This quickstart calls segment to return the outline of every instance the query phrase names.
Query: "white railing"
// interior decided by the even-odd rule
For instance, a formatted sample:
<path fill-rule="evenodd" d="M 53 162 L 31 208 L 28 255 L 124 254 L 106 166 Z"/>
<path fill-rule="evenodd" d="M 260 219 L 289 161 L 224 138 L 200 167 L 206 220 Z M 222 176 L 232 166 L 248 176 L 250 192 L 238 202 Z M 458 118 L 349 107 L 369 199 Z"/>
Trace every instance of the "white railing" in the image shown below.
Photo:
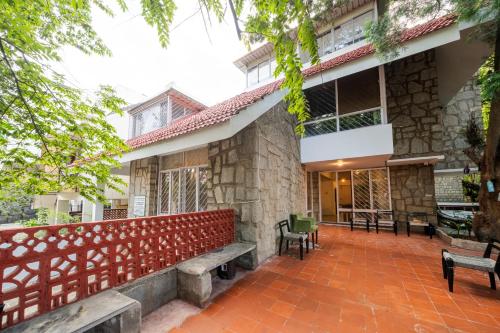
<path fill-rule="evenodd" d="M 328 116 L 310 121 L 304 123 L 305 132 L 304 136 L 307 137 L 331 133 L 376 125 L 382 124 L 382 108 L 379 107 L 359 111 L 341 115 L 336 115 Z"/>

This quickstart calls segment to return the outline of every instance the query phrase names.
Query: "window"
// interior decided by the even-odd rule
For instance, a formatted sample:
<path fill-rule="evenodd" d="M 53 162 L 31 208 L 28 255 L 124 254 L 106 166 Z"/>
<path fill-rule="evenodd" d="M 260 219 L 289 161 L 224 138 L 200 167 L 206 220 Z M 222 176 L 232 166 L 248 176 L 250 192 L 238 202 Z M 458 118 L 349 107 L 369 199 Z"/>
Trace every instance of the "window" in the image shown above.
<path fill-rule="evenodd" d="M 275 72 L 277 67 L 277 63 L 275 58 L 272 58 L 270 62 L 271 77 L 272 76 L 274 76 L 274 72 Z"/>
<path fill-rule="evenodd" d="M 169 97 L 170 101 L 166 101 L 155 104 L 142 111 L 132 115 L 133 122 L 132 126 L 133 130 L 133 138 L 168 125 L 170 122 L 193 113 L 193 111 L 179 103 L 173 97 Z"/>
<path fill-rule="evenodd" d="M 365 25 L 373 19 L 373 13 L 374 12 L 370 11 L 368 12 L 363 14 L 353 19 L 353 39 L 354 43 L 364 39 L 365 38 L 364 33 L 364 29 Z"/>
<path fill-rule="evenodd" d="M 261 82 L 266 79 L 270 77 L 270 70 L 269 61 L 264 61 L 266 62 L 263 62 L 258 65 L 259 71 L 259 82 Z"/>
<path fill-rule="evenodd" d="M 182 117 L 185 115 L 186 115 L 186 108 L 178 103 L 172 100 L 171 106 L 172 108 L 172 121 L 173 121 Z"/>
<path fill-rule="evenodd" d="M 363 29 L 366 23 L 373 20 L 373 11 L 369 11 L 350 20 L 342 24 L 334 29 L 334 46 L 335 50 L 339 50 L 347 46 L 355 43 L 364 39 L 365 38 Z"/>
<path fill-rule="evenodd" d="M 192 167 L 163 171 L 160 174 L 159 214 L 175 214 L 188 212 L 203 211 L 207 209 L 207 194 L 206 190 L 207 174 L 207 167 Z"/>
<path fill-rule="evenodd" d="M 133 116 L 134 118 L 134 136 L 138 136 L 149 132 L 159 128 L 164 127 L 167 123 L 168 111 L 168 107 L 167 102 L 162 102 L 164 103 L 159 103 Z"/>
<path fill-rule="evenodd" d="M 338 100 L 339 114 L 341 115 L 353 112 L 365 110 L 377 107 L 380 107 L 381 103 L 380 99 L 379 76 L 377 67 L 338 79 Z"/>
<path fill-rule="evenodd" d="M 325 56 L 323 55 L 329 54 L 333 52 L 333 40 L 332 31 L 327 31 L 329 32 L 325 33 L 319 37 L 317 42 L 318 44 L 318 53 L 320 57 Z"/>
<path fill-rule="evenodd" d="M 260 82 L 262 82 L 270 78 L 276 66 L 275 59 L 271 60 L 268 59 L 251 68 L 247 72 L 247 86 L 251 86 Z M 274 60 L 274 65 L 273 63 Z"/>

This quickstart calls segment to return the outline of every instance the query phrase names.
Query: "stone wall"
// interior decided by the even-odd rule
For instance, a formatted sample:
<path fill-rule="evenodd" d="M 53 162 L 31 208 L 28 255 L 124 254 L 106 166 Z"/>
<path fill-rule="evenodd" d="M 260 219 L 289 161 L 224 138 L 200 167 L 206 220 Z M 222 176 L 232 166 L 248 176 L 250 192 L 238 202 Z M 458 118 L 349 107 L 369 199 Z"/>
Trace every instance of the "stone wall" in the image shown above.
<path fill-rule="evenodd" d="M 430 221 L 435 221 L 435 201 L 434 178 L 433 167 L 421 165 L 406 165 L 402 166 L 396 166 L 390 167 L 390 176 L 392 204 L 396 219 L 400 221 L 405 221 L 406 217 L 406 212 L 426 212 L 431 215 Z"/>
<path fill-rule="evenodd" d="M 430 155 L 442 152 L 443 146 L 442 112 L 438 96 L 438 82 L 434 51 L 430 50 L 399 60 L 385 66 L 388 119 L 393 126 L 394 152 L 393 158 L 400 158 Z"/>
<path fill-rule="evenodd" d="M 467 163 L 472 167 L 474 164 L 462 151 L 468 146 L 463 133 L 471 117 L 475 118 L 478 125 L 482 128 L 483 125 L 481 111 L 481 105 L 480 88 L 475 78 L 473 78 L 466 83 L 458 92 L 446 106 L 443 110 L 443 152 L 445 156 L 445 160 L 437 164 L 436 169 L 463 169 Z"/>
<path fill-rule="evenodd" d="M 235 208 L 238 214 L 237 230 L 237 239 L 257 243 L 257 258 L 259 263 L 276 253 L 276 239 L 279 233 L 276 228 L 277 221 L 288 218 L 291 212 L 305 212 L 305 173 L 300 162 L 299 140 L 294 131 L 294 119 L 281 103 L 231 138 L 210 144 L 208 154 L 209 161 L 208 202 L 208 209 Z"/>
<path fill-rule="evenodd" d="M 156 156 L 144 159 L 131 161 L 130 172 L 128 216 L 133 218 L 134 202 L 134 196 L 146 196 L 146 207 L 145 214 L 146 216 L 157 215 L 157 203 L 159 158 Z"/>

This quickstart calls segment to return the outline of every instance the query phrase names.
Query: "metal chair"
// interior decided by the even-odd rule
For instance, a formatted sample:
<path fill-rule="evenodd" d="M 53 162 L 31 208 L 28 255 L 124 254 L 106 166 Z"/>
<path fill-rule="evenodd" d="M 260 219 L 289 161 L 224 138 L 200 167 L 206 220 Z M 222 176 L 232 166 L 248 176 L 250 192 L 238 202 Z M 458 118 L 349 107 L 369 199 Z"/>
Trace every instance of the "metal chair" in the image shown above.
<path fill-rule="evenodd" d="M 408 237 L 410 237 L 410 230 L 411 226 L 419 226 L 428 227 L 428 230 L 430 237 L 431 240 L 434 233 L 435 235 L 435 228 L 433 224 L 429 222 L 428 218 L 428 214 L 425 212 L 408 212 L 406 221 L 407 233 Z M 415 222 L 415 219 L 421 220 L 419 222 Z"/>
<path fill-rule="evenodd" d="M 279 256 L 281 256 L 283 241 L 286 240 L 286 249 L 288 252 L 289 246 L 289 241 L 299 241 L 299 247 L 300 259 L 303 260 L 303 250 L 304 246 L 303 244 L 305 239 L 306 245 L 306 253 L 310 252 L 309 251 L 309 238 L 307 233 L 295 233 L 291 232 L 290 227 L 288 220 L 283 220 L 278 223 L 280 233 Z M 287 228 L 284 230 L 285 226 Z"/>
<path fill-rule="evenodd" d="M 390 226 L 391 221 L 382 221 L 380 220 L 380 216 L 385 215 L 390 215 L 390 219 L 392 220 L 392 225 L 393 231 L 397 237 L 398 228 L 397 230 L 397 223 L 395 220 L 394 211 L 392 210 L 377 210 L 376 214 L 375 215 L 375 219 L 376 233 L 379 233 L 379 225 L 386 225 Z"/>
<path fill-rule="evenodd" d="M 495 272 L 500 279 L 500 254 L 497 255 L 497 260 L 490 259 L 493 248 L 500 250 L 500 243 L 498 240 L 492 239 L 488 244 L 484 253 L 483 257 L 462 255 L 451 253 L 446 249 L 442 249 L 442 263 L 443 277 L 448 280 L 449 291 L 453 293 L 454 275 L 454 267 L 460 267 L 487 272 L 489 276 L 490 284 L 491 289 L 496 290 Z"/>

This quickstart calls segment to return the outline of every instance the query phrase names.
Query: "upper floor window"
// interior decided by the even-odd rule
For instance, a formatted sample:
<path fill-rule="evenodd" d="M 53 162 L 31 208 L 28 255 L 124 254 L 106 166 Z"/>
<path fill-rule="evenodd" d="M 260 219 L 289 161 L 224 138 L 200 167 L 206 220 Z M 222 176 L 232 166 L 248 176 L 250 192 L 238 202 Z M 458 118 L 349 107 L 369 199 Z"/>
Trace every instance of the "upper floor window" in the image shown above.
<path fill-rule="evenodd" d="M 274 72 L 276 68 L 276 61 L 273 57 L 272 59 L 267 59 L 261 62 L 257 65 L 251 68 L 247 72 L 247 86 L 251 86 L 258 83 L 262 82 L 270 78 Z"/>
<path fill-rule="evenodd" d="M 173 98 L 169 97 L 169 99 L 151 106 L 144 110 L 132 115 L 132 125 L 133 130 L 132 137 L 136 137 L 141 135 L 166 126 L 171 122 L 185 116 L 190 115 L 193 111 L 189 108 L 184 106 Z"/>
<path fill-rule="evenodd" d="M 319 35 L 317 40 L 318 48 L 318 54 L 320 57 L 329 54 L 353 44 L 364 39 L 365 37 L 363 29 L 366 23 L 373 20 L 373 9 L 363 14 L 355 17 Z M 310 57 L 308 52 L 301 49 L 300 52 L 300 56 L 303 63 L 310 62 Z"/>
<path fill-rule="evenodd" d="M 162 127 L 166 126 L 168 121 L 168 103 L 167 101 L 159 103 L 137 114 L 133 115 L 134 125 L 134 136 L 138 136 L 149 132 Z"/>

